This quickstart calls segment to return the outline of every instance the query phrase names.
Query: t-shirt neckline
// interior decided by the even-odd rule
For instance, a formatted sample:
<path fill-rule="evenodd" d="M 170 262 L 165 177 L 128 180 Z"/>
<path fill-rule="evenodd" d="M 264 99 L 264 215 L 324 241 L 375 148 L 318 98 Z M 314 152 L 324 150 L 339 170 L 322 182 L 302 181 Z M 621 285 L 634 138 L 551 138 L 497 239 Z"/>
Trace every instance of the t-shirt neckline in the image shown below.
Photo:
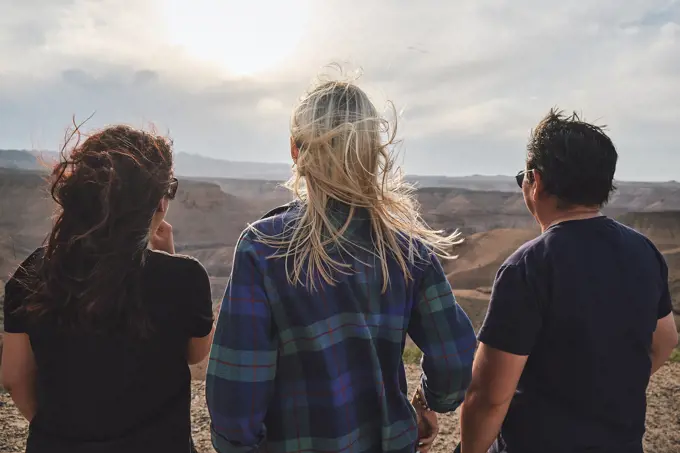
<path fill-rule="evenodd" d="M 558 226 L 568 224 L 583 223 L 591 221 L 603 220 L 609 218 L 604 214 L 586 218 L 574 219 L 568 219 L 554 224 L 549 226 L 545 231 L 546 232 L 553 229 Z"/>

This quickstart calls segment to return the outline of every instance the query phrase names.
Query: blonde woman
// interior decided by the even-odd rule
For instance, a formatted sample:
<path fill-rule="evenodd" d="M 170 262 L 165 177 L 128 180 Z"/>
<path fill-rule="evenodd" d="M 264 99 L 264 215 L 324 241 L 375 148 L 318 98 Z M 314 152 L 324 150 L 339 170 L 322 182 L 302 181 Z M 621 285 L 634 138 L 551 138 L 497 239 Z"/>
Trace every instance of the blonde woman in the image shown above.
<path fill-rule="evenodd" d="M 437 431 L 435 412 L 450 412 L 460 406 L 469 382 L 476 339 L 468 317 L 456 302 L 437 255 L 450 253 L 458 235 L 445 236 L 429 228 L 421 221 L 408 187 L 395 176 L 390 148 L 395 131 L 382 119 L 365 93 L 351 82 L 321 82 L 308 92 L 293 111 L 291 126 L 291 150 L 295 173 L 288 186 L 296 197 L 293 203 L 276 209 L 244 231 L 236 248 L 231 279 L 225 294 L 212 347 L 207 379 L 207 399 L 212 421 L 212 441 L 217 452 L 265 450 L 271 452 L 402 452 L 427 451 Z M 408 335 L 423 352 L 421 383 L 411 404 L 408 397 L 402 353 Z"/>

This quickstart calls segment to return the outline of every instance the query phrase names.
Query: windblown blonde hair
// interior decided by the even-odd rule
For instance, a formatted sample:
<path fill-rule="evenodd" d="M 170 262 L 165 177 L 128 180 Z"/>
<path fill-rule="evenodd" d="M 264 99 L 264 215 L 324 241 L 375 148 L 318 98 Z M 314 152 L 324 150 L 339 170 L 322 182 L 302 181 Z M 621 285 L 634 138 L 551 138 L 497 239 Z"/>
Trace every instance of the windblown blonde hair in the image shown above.
<path fill-rule="evenodd" d="M 405 279 L 412 279 L 409 265 L 419 258 L 418 241 L 442 258 L 450 258 L 451 247 L 460 242 L 458 232 L 449 235 L 430 229 L 420 217 L 413 187 L 404 182 L 400 171 L 395 171 L 393 149 L 396 133 L 396 113 L 394 125 L 390 127 L 389 121 L 381 117 L 367 95 L 351 81 L 320 81 L 299 101 L 293 111 L 291 122 L 291 136 L 300 152 L 291 178 L 285 185 L 303 205 L 299 216 L 281 235 L 269 236 L 259 233 L 258 240 L 280 250 L 270 258 L 285 258 L 287 276 L 290 284 L 302 284 L 311 290 L 315 289 L 315 275 L 319 276 L 332 286 L 335 282 L 334 273 L 352 273 L 351 265 L 334 259 L 328 252 L 333 249 L 349 253 L 349 248 L 367 248 L 347 238 L 344 234 L 358 209 L 363 208 L 369 212 L 372 235 L 372 252 L 382 265 L 383 284 L 381 291 L 385 292 L 389 285 L 388 258 L 393 257 L 402 269 Z M 341 226 L 329 217 L 329 204 L 333 199 L 349 206 L 349 214 Z"/>

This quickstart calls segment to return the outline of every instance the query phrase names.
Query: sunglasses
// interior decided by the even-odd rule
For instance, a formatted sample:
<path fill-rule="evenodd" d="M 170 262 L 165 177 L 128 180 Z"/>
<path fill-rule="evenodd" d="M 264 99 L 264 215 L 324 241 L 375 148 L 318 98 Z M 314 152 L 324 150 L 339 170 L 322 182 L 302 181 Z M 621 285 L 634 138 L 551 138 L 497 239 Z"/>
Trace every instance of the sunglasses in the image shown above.
<path fill-rule="evenodd" d="M 530 183 L 531 181 L 530 174 L 535 170 L 531 169 L 529 170 L 523 170 L 519 171 L 515 177 L 518 186 L 521 188 L 523 187 L 523 182 L 525 178 L 525 174 L 529 180 Z"/>
<path fill-rule="evenodd" d="M 171 178 L 168 189 L 166 193 L 166 197 L 170 200 L 174 200 L 176 196 L 179 182 L 177 178 Z"/>

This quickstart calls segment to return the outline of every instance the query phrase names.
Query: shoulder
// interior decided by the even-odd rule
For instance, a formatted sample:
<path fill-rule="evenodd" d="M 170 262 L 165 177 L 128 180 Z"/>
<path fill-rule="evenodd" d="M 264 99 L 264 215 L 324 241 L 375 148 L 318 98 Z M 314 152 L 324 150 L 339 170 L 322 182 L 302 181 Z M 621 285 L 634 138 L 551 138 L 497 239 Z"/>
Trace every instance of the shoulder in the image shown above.
<path fill-rule="evenodd" d="M 35 275 L 36 269 L 42 261 L 45 253 L 45 247 L 43 246 L 33 251 L 22 263 L 18 265 L 14 273 L 7 282 L 7 285 L 16 284 L 28 277 L 32 275 Z"/>
<path fill-rule="evenodd" d="M 261 249 L 273 248 L 269 245 L 266 245 L 262 239 L 266 238 L 275 241 L 280 240 L 285 241 L 287 235 L 293 232 L 295 224 L 299 221 L 303 207 L 301 203 L 296 201 L 277 207 L 269 211 L 256 221 L 248 225 L 248 227 L 242 231 L 237 244 L 237 252 L 250 248 Z"/>
<path fill-rule="evenodd" d="M 631 227 L 610 218 L 610 225 L 614 228 L 620 233 L 624 235 L 624 239 L 632 244 L 635 243 L 641 244 L 649 248 L 656 253 L 660 255 L 660 252 L 654 244 L 647 236 Z"/>
<path fill-rule="evenodd" d="M 45 255 L 46 250 L 46 246 L 41 246 L 34 250 L 22 263 L 18 268 L 28 268 L 33 267 L 39 264 L 43 259 Z"/>
<path fill-rule="evenodd" d="M 545 232 L 533 239 L 528 241 L 522 245 L 505 260 L 501 267 L 523 267 L 530 263 L 534 260 L 545 256 L 549 247 L 550 238 Z"/>
<path fill-rule="evenodd" d="M 642 252 L 639 256 L 647 256 L 651 265 L 654 261 L 659 265 L 664 272 L 667 272 L 667 264 L 664 256 L 654 243 L 647 236 L 631 227 L 614 220 L 612 220 L 612 225 L 618 229 L 624 237 L 625 244 L 636 248 Z"/>
<path fill-rule="evenodd" d="M 414 284 L 418 286 L 437 285 L 448 282 L 445 269 L 442 261 L 448 258 L 441 258 L 433 248 L 418 238 L 409 238 L 403 234 L 398 234 L 397 241 L 402 253 L 408 264 Z"/>
<path fill-rule="evenodd" d="M 300 209 L 301 205 L 298 201 L 292 201 L 290 202 L 279 206 L 272 209 L 268 211 L 262 216 L 260 220 L 262 221 L 285 215 L 292 210 Z"/>
<path fill-rule="evenodd" d="M 152 294 L 162 294 L 162 298 L 152 297 L 157 301 L 161 301 L 163 305 L 168 305 L 169 300 L 190 311 L 194 309 L 197 301 L 206 301 L 212 303 L 212 288 L 210 276 L 204 266 L 196 259 L 190 256 L 176 254 L 172 255 L 163 252 L 149 250 L 144 267 L 144 276 L 143 283 L 148 290 L 152 290 Z"/>
<path fill-rule="evenodd" d="M 24 316 L 16 312 L 31 294 L 38 283 L 38 268 L 44 256 L 45 248 L 41 247 L 30 254 L 17 268 L 5 285 L 4 291 L 4 295 L 0 301 L 0 308 L 2 308 L 5 320 L 5 331 L 19 333 L 25 332 Z"/>
<path fill-rule="evenodd" d="M 148 250 L 146 266 L 149 271 L 154 273 L 173 274 L 180 274 L 185 280 L 188 275 L 197 278 L 208 278 L 208 274 L 204 266 L 195 258 L 187 255 L 177 254 L 172 255 L 161 251 L 152 250 Z"/>
<path fill-rule="evenodd" d="M 302 203 L 295 201 L 279 206 L 269 211 L 243 231 L 240 239 L 252 240 L 259 234 L 270 236 L 281 235 L 287 230 L 291 228 L 293 223 L 299 219 L 302 211 Z"/>

